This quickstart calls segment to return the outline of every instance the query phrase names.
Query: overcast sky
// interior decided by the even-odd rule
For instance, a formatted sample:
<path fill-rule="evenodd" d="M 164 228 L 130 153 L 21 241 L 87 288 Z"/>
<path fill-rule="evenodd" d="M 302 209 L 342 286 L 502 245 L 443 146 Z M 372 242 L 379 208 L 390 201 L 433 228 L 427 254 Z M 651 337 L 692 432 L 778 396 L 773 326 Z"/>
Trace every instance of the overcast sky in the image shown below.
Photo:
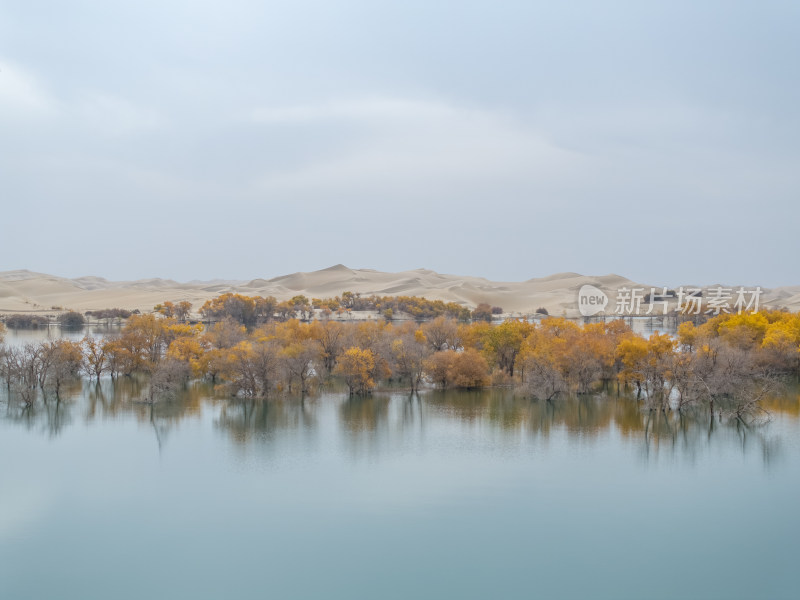
<path fill-rule="evenodd" d="M 153 277 L 188 279 L 268 277 L 335 264 L 395 271 L 421 267 L 500 280 L 522 280 L 563 271 L 597 274 L 616 273 L 654 285 L 726 283 L 769 286 L 800 283 L 798 226 L 800 222 L 800 3 L 795 1 L 541 2 L 532 1 L 264 1 L 140 0 L 136 2 L 0 0 L 0 270 L 24 268 L 67 276 L 99 275 L 114 279 Z"/>

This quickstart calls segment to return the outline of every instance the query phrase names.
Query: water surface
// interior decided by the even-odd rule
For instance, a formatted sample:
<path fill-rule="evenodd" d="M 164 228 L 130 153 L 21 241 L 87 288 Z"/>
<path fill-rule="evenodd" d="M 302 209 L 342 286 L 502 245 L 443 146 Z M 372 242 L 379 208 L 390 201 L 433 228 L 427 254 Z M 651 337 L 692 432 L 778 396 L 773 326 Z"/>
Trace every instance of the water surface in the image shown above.
<path fill-rule="evenodd" d="M 651 415 L 630 399 L 595 397 L 560 399 L 548 404 L 521 398 L 510 391 L 379 393 L 362 400 L 334 390 L 306 400 L 233 401 L 216 396 L 208 386 L 196 385 L 179 398 L 152 406 L 136 401 L 145 394 L 138 381 L 80 383 L 65 401 L 25 409 L 0 395 L 0 598 L 533 598 L 798 598 L 800 589 L 796 572 L 800 548 L 800 424 L 796 391 L 772 405 L 772 423 L 749 429 L 711 421 L 704 416 Z"/>

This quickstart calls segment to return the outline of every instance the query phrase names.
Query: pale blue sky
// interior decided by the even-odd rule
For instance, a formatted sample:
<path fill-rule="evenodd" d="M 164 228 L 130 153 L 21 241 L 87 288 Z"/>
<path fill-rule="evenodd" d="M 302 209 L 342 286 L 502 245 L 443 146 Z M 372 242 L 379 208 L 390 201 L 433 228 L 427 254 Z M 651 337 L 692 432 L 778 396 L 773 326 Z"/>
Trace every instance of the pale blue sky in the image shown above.
<path fill-rule="evenodd" d="M 769 286 L 800 283 L 797 230 L 800 219 L 800 106 L 800 2 L 490 2 L 244 1 L 41 2 L 0 0 L 0 270 L 26 268 L 68 276 L 94 274 L 116 279 L 159 276 L 179 279 L 268 277 L 335 264 L 395 271 L 421 267 L 500 280 L 521 280 L 563 271 L 599 274 L 614 272 L 651 284 L 724 283 Z"/>

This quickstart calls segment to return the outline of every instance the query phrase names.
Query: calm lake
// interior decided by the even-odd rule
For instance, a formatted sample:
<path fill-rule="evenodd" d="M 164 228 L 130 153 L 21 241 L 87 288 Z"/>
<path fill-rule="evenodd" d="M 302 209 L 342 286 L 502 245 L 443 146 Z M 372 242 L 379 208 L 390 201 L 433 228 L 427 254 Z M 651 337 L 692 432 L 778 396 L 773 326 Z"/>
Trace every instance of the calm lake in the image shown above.
<path fill-rule="evenodd" d="M 24 409 L 0 392 L 0 598 L 151 598 L 341 598 L 345 599 L 482 598 L 800 598 L 800 398 L 795 388 L 771 404 L 772 421 L 749 429 L 694 416 L 650 414 L 630 399 L 607 397 L 563 398 L 551 403 L 532 401 L 507 390 L 476 392 L 377 393 L 363 400 L 332 390 L 306 400 L 234 401 L 215 395 L 207 385 L 194 385 L 180 398 L 151 406 L 137 402 L 143 390 L 135 379 L 78 384 L 65 401 Z"/>

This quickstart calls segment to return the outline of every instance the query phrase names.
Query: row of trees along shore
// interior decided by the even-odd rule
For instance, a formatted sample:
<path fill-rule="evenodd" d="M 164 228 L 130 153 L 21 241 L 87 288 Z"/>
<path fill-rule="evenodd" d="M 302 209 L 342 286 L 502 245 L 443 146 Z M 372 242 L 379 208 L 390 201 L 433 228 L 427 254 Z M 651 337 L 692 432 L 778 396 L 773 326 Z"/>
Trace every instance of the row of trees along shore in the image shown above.
<path fill-rule="evenodd" d="M 502 307 L 481 303 L 473 310 L 453 302 L 446 302 L 413 296 L 362 296 L 358 293 L 345 291 L 341 296 L 324 299 L 314 298 L 310 300 L 305 295 L 298 295 L 288 300 L 280 302 L 274 297 L 247 296 L 233 293 L 227 293 L 206 302 L 198 311 L 204 323 L 211 323 L 230 317 L 250 328 L 273 320 L 284 321 L 294 318 L 309 320 L 315 317 L 326 319 L 345 318 L 355 312 L 376 311 L 389 321 L 402 315 L 415 320 L 422 320 L 445 316 L 463 322 L 474 320 L 492 321 L 495 316 L 503 313 Z M 141 311 L 114 308 L 88 311 L 82 314 L 72 310 L 64 312 L 55 317 L 55 323 L 69 329 L 79 328 L 92 321 L 109 323 L 126 319 Z M 14 329 L 47 327 L 53 322 L 49 316 L 33 314 L 16 314 L 5 317 L 5 325 Z M 167 301 L 154 307 L 154 311 L 182 322 L 190 321 L 192 305 L 189 301 L 173 302 Z M 535 311 L 539 314 L 548 314 L 545 308 L 540 308 Z M 52 310 L 64 310 L 54 306 Z"/>
<path fill-rule="evenodd" d="M 699 326 L 687 321 L 679 326 L 676 337 L 654 332 L 648 339 L 634 333 L 622 320 L 582 325 L 563 318 L 546 318 L 537 323 L 511 319 L 495 325 L 482 319 L 463 323 L 446 311 L 424 323 L 381 320 L 347 322 L 325 319 L 303 321 L 293 318 L 277 320 L 277 307 L 259 305 L 264 299 L 228 294 L 207 302 L 200 310 L 202 316 L 215 319 L 214 324 L 187 323 L 190 305 L 184 311 L 164 302 L 155 314 L 130 315 L 118 336 L 100 339 L 87 336 L 79 341 L 60 339 L 15 347 L 0 345 L 0 376 L 10 392 L 27 404 L 50 394 L 58 397 L 64 382 L 84 376 L 95 379 L 143 374 L 150 375 L 149 402 L 174 392 L 192 379 L 206 379 L 235 396 L 262 397 L 284 393 L 312 393 L 331 378 L 344 380 L 352 394 L 366 394 L 385 382 L 415 391 L 425 384 L 442 388 L 478 388 L 491 385 L 517 386 L 532 397 L 548 402 L 563 394 L 627 389 L 652 409 L 668 411 L 700 407 L 741 420 L 762 414 L 762 403 L 784 381 L 800 375 L 800 314 L 779 311 L 715 316 Z"/>
<path fill-rule="evenodd" d="M 503 312 L 502 308 L 481 303 L 473 310 L 454 302 L 447 302 L 414 296 L 363 296 L 358 293 L 346 291 L 340 296 L 324 299 L 314 298 L 310 299 L 302 294 L 280 303 L 273 297 L 254 297 L 231 293 L 224 294 L 206 302 L 199 311 L 204 321 L 211 322 L 230 317 L 249 328 L 272 320 L 285 321 L 294 318 L 309 320 L 315 316 L 325 319 L 345 316 L 353 312 L 366 311 L 376 311 L 389 320 L 405 314 L 415 320 L 431 319 L 442 316 L 462 322 L 473 320 L 492 321 L 492 317 Z M 155 307 L 156 311 L 181 319 L 181 314 L 187 315 L 192 306 L 187 303 L 174 304 L 167 302 Z M 541 308 L 536 311 L 547 313 Z"/>

